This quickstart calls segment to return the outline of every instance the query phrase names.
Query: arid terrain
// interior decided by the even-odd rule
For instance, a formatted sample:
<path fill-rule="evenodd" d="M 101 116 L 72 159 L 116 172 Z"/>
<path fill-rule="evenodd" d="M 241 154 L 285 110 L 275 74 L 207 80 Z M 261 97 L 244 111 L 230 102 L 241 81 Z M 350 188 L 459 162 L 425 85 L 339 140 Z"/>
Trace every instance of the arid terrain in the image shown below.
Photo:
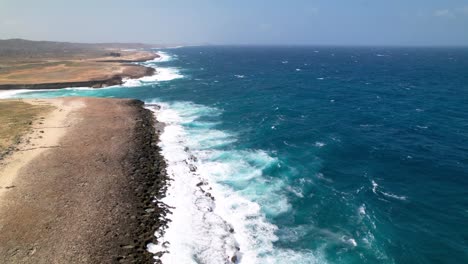
<path fill-rule="evenodd" d="M 15 144 L 20 142 L 22 135 L 30 131 L 33 122 L 42 122 L 39 120 L 44 118 L 44 114 L 46 114 L 53 109 L 53 106 L 47 105 L 32 104 L 26 103 L 21 100 L 0 100 L 0 159 L 9 152 L 13 150 Z"/>
<path fill-rule="evenodd" d="M 146 245 L 154 239 L 153 232 L 161 225 L 167 224 L 154 215 L 163 215 L 166 209 L 153 202 L 154 198 L 163 195 L 166 181 L 165 164 L 157 148 L 158 135 L 154 128 L 154 115 L 143 107 L 143 103 L 137 100 L 125 99 L 60 98 L 56 99 L 5 100 L 0 102 L 11 108 L 10 115 L 16 116 L 15 120 L 2 125 L 1 133 L 20 137 L 19 142 L 5 141 L 5 148 L 13 147 L 13 151 L 3 157 L 0 164 L 0 263 L 35 263 L 153 263 L 151 254 L 146 251 Z M 24 108 L 34 109 L 36 114 L 24 110 Z M 14 127 L 21 122 L 21 130 Z"/>
<path fill-rule="evenodd" d="M 140 50 L 151 46 L 140 44 L 84 44 L 57 42 L 33 41 L 18 39 L 12 40 L 0 40 L 0 90 L 13 89 L 48 89 L 87 86 L 99 88 L 105 86 L 120 84 L 123 78 L 138 78 L 153 74 L 155 69 L 131 63 L 149 60 L 159 57 L 156 53 Z"/>

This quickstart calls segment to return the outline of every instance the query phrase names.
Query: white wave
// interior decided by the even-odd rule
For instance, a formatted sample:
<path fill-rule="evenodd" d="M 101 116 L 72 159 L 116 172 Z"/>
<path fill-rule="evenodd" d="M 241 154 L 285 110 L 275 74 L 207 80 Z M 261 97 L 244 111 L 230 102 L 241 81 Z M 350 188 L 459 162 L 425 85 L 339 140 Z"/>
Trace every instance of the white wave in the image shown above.
<path fill-rule="evenodd" d="M 316 176 L 318 179 L 325 181 L 330 183 L 334 181 L 333 180 L 328 178 L 323 175 L 323 173 L 317 173 Z"/>
<path fill-rule="evenodd" d="M 351 238 L 345 239 L 344 237 L 343 241 L 347 244 L 352 246 L 355 247 L 357 246 L 357 243 L 355 239 Z"/>
<path fill-rule="evenodd" d="M 180 73 L 179 69 L 171 67 L 157 67 L 156 70 L 155 74 L 151 76 L 147 76 L 137 79 L 124 79 L 123 82 L 122 86 L 129 87 L 131 87 L 143 85 L 151 83 L 166 81 L 170 81 L 176 79 L 182 78 L 185 76 L 181 74 Z"/>
<path fill-rule="evenodd" d="M 165 52 L 161 51 L 158 51 L 155 53 L 159 55 L 159 57 L 155 58 L 152 60 L 150 60 L 143 63 L 145 64 L 156 63 L 172 61 L 174 59 L 174 55 L 171 55 Z"/>
<path fill-rule="evenodd" d="M 87 90 L 96 90 L 96 88 L 86 87 L 63 87 L 65 88 L 55 89 L 28 89 L 12 90 L 0 91 L 0 99 L 17 98 L 21 98 L 26 96 L 22 96 L 22 94 L 33 93 L 52 92 L 56 92 L 62 90 L 76 91 Z M 111 86 L 103 88 L 98 88 L 101 89 L 106 89 L 114 87 L 112 86 Z"/>
<path fill-rule="evenodd" d="M 406 196 L 402 196 L 396 195 L 392 193 L 381 191 L 376 191 L 378 190 L 376 189 L 381 187 L 373 180 L 371 180 L 372 186 L 372 190 L 374 194 L 378 194 L 376 193 L 378 192 L 387 197 L 400 200 L 406 200 L 407 198 Z"/>
<path fill-rule="evenodd" d="M 366 215 L 366 207 L 364 204 L 360 206 L 358 210 L 359 214 L 362 215 Z"/>
<path fill-rule="evenodd" d="M 0 91 L 0 99 L 14 98 L 15 97 L 20 94 L 25 93 L 32 92 L 35 90 L 29 90 L 23 89 L 25 90 L 10 90 Z"/>
<path fill-rule="evenodd" d="M 325 254 L 321 252 L 317 253 L 305 250 L 300 252 L 292 250 L 278 250 L 275 255 L 269 256 L 264 257 L 260 263 L 271 264 L 275 263 L 282 264 L 286 263 L 297 264 L 324 264 L 328 263 L 325 258 Z"/>
<path fill-rule="evenodd" d="M 177 49 L 182 48 L 187 46 L 180 45 L 178 46 L 167 47 L 166 49 Z"/>
<path fill-rule="evenodd" d="M 372 189 L 373 193 L 377 194 L 376 193 L 376 192 L 378 185 L 374 180 L 370 181 L 372 182 Z"/>
<path fill-rule="evenodd" d="M 245 78 L 245 76 L 243 75 L 235 75 L 235 77 L 243 79 L 241 78 Z"/>
<path fill-rule="evenodd" d="M 297 187 L 287 186 L 287 190 L 288 190 L 295 195 L 300 198 L 304 198 L 304 194 L 302 193 L 302 189 Z"/>
<path fill-rule="evenodd" d="M 153 253 L 166 250 L 162 245 L 167 240 L 170 244 L 168 254 L 164 254 L 162 258 L 164 263 L 195 263 L 199 261 L 203 263 L 221 263 L 237 254 L 237 243 L 231 231 L 232 227 L 224 219 L 214 212 L 216 205 L 210 193 L 209 186 L 205 185 L 206 180 L 195 171 L 197 163 L 186 149 L 186 139 L 187 133 L 180 124 L 185 120 L 176 112 L 163 105 L 157 116 L 158 120 L 165 123 L 164 133 L 160 136 L 162 152 L 168 164 L 167 171 L 169 176 L 174 180 L 169 188 L 164 202 L 169 205 L 175 207 L 170 218 L 169 228 L 165 233 L 164 237 L 159 239 L 158 245 L 151 245 L 147 248 Z M 194 254 L 198 260 L 193 259 Z"/>
<path fill-rule="evenodd" d="M 275 249 L 272 243 L 278 239 L 275 234 L 277 227 L 267 221 L 266 214 L 273 216 L 288 212 L 291 208 L 287 198 L 286 184 L 279 179 L 271 178 L 264 174 L 265 169 L 274 166 L 279 166 L 277 159 L 260 150 L 227 150 L 222 147 L 235 141 L 235 134 L 215 129 L 217 125 L 198 119 L 203 116 L 213 118 L 221 113 L 218 109 L 183 102 L 170 104 L 151 102 L 161 105 L 161 109 L 154 109 L 157 120 L 166 124 L 160 139 L 161 152 L 166 159 L 168 175 L 172 178 L 166 197 L 161 201 L 174 208 L 168 217 L 171 221 L 163 237 L 158 238 L 158 244 L 148 244 L 148 250 L 153 253 L 169 250 L 160 258 L 163 263 L 228 263 L 235 256 L 237 263 L 282 263 L 289 259 L 296 259 L 298 263 L 316 263 L 307 259 L 312 253 Z M 166 242 L 170 243 L 167 248 L 162 245 Z"/>
<path fill-rule="evenodd" d="M 63 88 L 63 90 L 78 90 L 76 91 L 83 90 L 95 90 L 98 88 L 86 87 L 66 87 L 68 88 Z M 111 87 L 112 86 L 108 86 L 108 87 L 99 88 L 99 89 L 103 89 Z"/>
<path fill-rule="evenodd" d="M 382 191 L 381 193 L 385 196 L 387 197 L 396 199 L 401 200 L 405 200 L 408 198 L 405 196 L 399 196 L 391 193 L 385 192 Z"/>
<path fill-rule="evenodd" d="M 325 146 L 326 144 L 324 142 L 320 142 L 319 141 L 315 142 L 314 146 L 315 144 L 315 146 L 320 148 Z"/>

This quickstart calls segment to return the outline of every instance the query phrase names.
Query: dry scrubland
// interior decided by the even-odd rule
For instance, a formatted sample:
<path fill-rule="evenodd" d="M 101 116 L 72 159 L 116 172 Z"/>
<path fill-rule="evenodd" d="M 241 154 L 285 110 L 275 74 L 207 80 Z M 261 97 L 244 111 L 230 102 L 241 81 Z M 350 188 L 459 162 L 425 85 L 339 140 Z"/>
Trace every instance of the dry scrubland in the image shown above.
<path fill-rule="evenodd" d="M 8 121 L 12 126 L 1 126 L 3 135 L 12 135 L 12 130 L 25 139 L 0 161 L 0 263 L 18 264 L 81 263 L 153 263 L 152 255 L 146 251 L 146 245 L 155 239 L 153 233 L 160 226 L 168 223 L 160 218 L 168 209 L 151 201 L 162 198 L 166 184 L 165 164 L 157 146 L 158 135 L 154 128 L 155 122 L 153 114 L 143 107 L 143 102 L 128 99 L 59 98 L 55 99 L 32 99 L 22 102 L 3 101 L 2 106 L 12 109 L 1 117 Z M 17 115 L 13 121 L 9 115 Z"/>
<path fill-rule="evenodd" d="M 53 109 L 53 107 L 49 105 L 35 105 L 24 102 L 20 100 L 2 100 L 0 103 L 0 159 L 7 151 L 13 149 L 15 145 L 19 143 L 23 135 L 30 131 L 33 123 L 35 121 L 40 123 L 40 120 L 44 118 L 45 115 Z"/>
<path fill-rule="evenodd" d="M 84 44 L 53 42 L 40 42 L 16 39 L 12 40 L 0 40 L 0 89 L 21 89 L 25 88 L 32 89 L 57 88 L 88 85 L 95 87 L 119 84 L 123 78 L 137 78 L 154 74 L 154 69 L 130 63 L 150 60 L 156 58 L 157 54 L 137 49 L 152 47 L 144 44 Z"/>

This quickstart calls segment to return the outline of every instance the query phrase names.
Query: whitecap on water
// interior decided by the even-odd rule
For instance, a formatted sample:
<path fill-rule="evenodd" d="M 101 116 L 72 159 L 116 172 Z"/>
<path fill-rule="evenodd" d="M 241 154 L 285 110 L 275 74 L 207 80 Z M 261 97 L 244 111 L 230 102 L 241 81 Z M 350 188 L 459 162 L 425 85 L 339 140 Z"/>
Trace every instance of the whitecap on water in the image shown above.
<path fill-rule="evenodd" d="M 358 210 L 359 214 L 361 215 L 365 215 L 366 213 L 366 207 L 364 204 L 360 206 Z"/>
<path fill-rule="evenodd" d="M 391 198 L 399 200 L 405 200 L 408 198 L 405 196 L 401 196 L 386 192 L 382 192 L 384 191 L 380 192 L 385 196 Z"/>
<path fill-rule="evenodd" d="M 325 146 L 326 144 L 324 142 L 320 142 L 319 141 L 315 142 L 314 146 L 315 144 L 315 146 L 320 148 Z"/>
<path fill-rule="evenodd" d="M 374 194 L 378 194 L 379 193 L 386 197 L 395 199 L 400 200 L 407 200 L 407 197 L 405 196 L 397 195 L 392 193 L 379 190 L 378 191 L 378 187 L 380 189 L 382 188 L 373 180 L 371 180 L 372 186 L 372 190 Z"/>
<path fill-rule="evenodd" d="M 372 189 L 373 193 L 377 194 L 376 193 L 376 192 L 378 185 L 374 180 L 371 181 L 372 185 Z"/>

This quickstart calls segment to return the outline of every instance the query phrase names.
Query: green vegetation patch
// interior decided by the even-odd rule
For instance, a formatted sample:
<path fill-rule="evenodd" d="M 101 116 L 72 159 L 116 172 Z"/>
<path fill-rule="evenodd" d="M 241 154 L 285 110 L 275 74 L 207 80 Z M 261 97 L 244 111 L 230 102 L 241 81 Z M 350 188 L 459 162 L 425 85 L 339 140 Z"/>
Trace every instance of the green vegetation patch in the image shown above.
<path fill-rule="evenodd" d="M 43 117 L 47 112 L 52 110 L 53 106 L 43 105 L 34 105 L 18 100 L 0 100 L 0 159 L 11 147 L 20 142 L 22 136 L 30 130 L 35 119 Z"/>

